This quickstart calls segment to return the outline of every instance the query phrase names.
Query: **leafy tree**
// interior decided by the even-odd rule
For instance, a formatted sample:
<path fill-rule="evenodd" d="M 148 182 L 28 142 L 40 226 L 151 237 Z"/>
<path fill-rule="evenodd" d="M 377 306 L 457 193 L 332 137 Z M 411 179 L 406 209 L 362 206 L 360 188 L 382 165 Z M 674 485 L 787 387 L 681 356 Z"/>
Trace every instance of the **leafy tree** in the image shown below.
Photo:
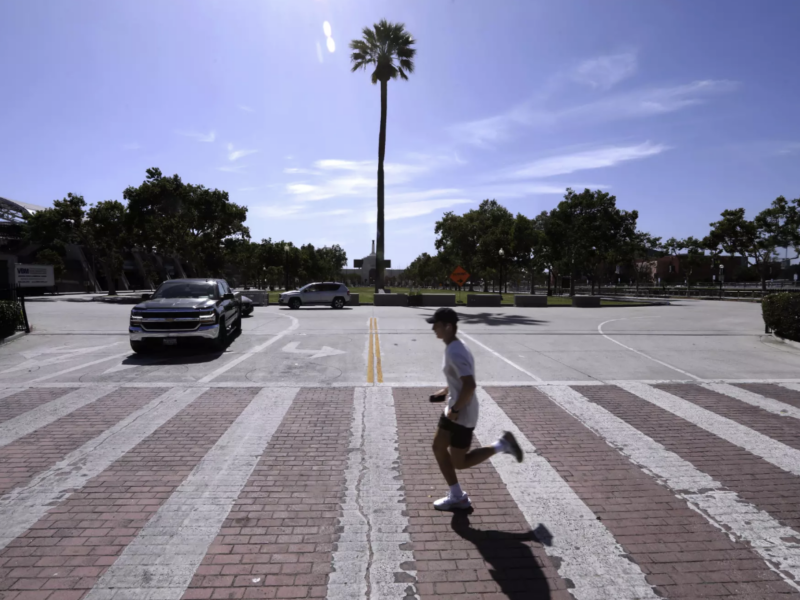
<path fill-rule="evenodd" d="M 515 219 L 511 232 L 511 253 L 516 266 L 530 277 L 531 285 L 531 294 L 535 293 L 535 277 L 544 270 L 544 258 L 538 250 L 542 243 L 543 234 L 541 223 L 535 219 L 530 219 L 524 215 L 518 214 Z"/>
<path fill-rule="evenodd" d="M 23 230 L 23 234 L 26 241 L 40 245 L 44 249 L 52 250 L 62 257 L 66 254 L 66 244 L 80 244 L 84 242 L 82 231 L 86 203 L 82 196 L 69 193 L 63 200 L 54 200 L 52 208 L 41 210 L 26 216 L 26 220 Z"/>
<path fill-rule="evenodd" d="M 381 114 L 379 138 L 377 184 L 377 239 L 375 292 L 384 287 L 384 158 L 385 154 L 388 81 L 399 77 L 406 81 L 410 73 L 414 72 L 415 40 L 405 29 L 405 25 L 382 20 L 371 28 L 365 27 L 362 32 L 362 38 L 350 42 L 352 71 L 372 69 L 371 79 L 373 84 L 380 83 L 381 101 Z"/>
<path fill-rule="evenodd" d="M 65 269 L 65 264 L 61 256 L 54 250 L 46 248 L 38 251 L 36 255 L 34 263 L 36 264 L 49 265 L 53 266 L 54 278 L 57 286 L 63 276 Z"/>
<path fill-rule="evenodd" d="M 479 224 L 480 216 L 477 211 L 472 210 L 460 216 L 451 211 L 444 213 L 442 219 L 436 222 L 435 231 L 437 237 L 435 246 L 445 262 L 454 267 L 460 266 L 470 273 L 469 284 L 469 291 L 473 291 L 474 281 L 479 278 L 478 269 L 478 257 L 477 252 L 481 237 L 482 231 Z"/>
<path fill-rule="evenodd" d="M 121 202 L 109 200 L 100 202 L 90 208 L 87 212 L 83 227 L 83 241 L 99 259 L 106 278 L 108 289 L 108 295 L 116 295 L 116 278 L 123 276 L 123 254 L 128 241 L 125 230 L 127 219 L 127 209 Z"/>
<path fill-rule="evenodd" d="M 321 248 L 317 251 L 319 263 L 321 270 L 321 274 L 320 279 L 331 281 L 339 279 L 342 270 L 347 264 L 347 256 L 345 250 L 338 245 L 335 244 L 329 247 L 327 246 Z"/>
<path fill-rule="evenodd" d="M 766 291 L 766 280 L 769 263 L 777 259 L 777 247 L 800 246 L 800 199 L 789 202 L 782 196 L 774 200 L 770 207 L 762 211 L 752 221 L 746 218 L 744 208 L 722 211 L 720 220 L 710 224 L 712 229 L 706 241 L 711 249 L 721 248 L 729 254 L 738 254 L 754 264 L 759 273 L 762 289 Z"/>
<path fill-rule="evenodd" d="M 249 229 L 244 225 L 247 209 L 229 201 L 227 192 L 184 183 L 179 176 L 165 177 L 159 169 L 151 168 L 146 171 L 146 180 L 138 187 L 128 187 L 122 195 L 128 202 L 128 227 L 133 242 L 147 251 L 169 256 L 178 254 L 186 261 L 195 276 L 220 275 L 224 268 L 224 240 L 231 238 L 249 239 Z"/>
<path fill-rule="evenodd" d="M 616 197 L 600 190 L 594 191 L 586 189 L 580 194 L 568 188 L 563 200 L 550 214 L 546 222 L 546 237 L 552 245 L 555 261 L 563 264 L 565 269 L 571 275 L 570 288 L 570 296 L 575 294 L 575 279 L 582 273 L 596 273 L 600 264 L 607 262 L 609 257 L 619 246 L 632 238 L 636 231 L 637 211 L 626 211 L 616 208 Z"/>

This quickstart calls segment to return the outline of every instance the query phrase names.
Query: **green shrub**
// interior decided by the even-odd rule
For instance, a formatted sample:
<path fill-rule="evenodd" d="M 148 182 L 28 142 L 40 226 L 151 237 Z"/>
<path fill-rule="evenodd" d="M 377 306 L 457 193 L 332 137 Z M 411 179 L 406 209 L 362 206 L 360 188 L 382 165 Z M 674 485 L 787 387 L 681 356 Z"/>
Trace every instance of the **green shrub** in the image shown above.
<path fill-rule="evenodd" d="M 17 326 L 22 324 L 23 321 L 20 307 L 18 303 L 14 301 L 0 301 L 0 339 L 7 337 L 15 333 Z"/>
<path fill-rule="evenodd" d="M 792 293 L 784 292 L 765 296 L 762 301 L 762 313 L 765 325 L 779 336 L 788 339 L 800 342 L 800 293 Z"/>

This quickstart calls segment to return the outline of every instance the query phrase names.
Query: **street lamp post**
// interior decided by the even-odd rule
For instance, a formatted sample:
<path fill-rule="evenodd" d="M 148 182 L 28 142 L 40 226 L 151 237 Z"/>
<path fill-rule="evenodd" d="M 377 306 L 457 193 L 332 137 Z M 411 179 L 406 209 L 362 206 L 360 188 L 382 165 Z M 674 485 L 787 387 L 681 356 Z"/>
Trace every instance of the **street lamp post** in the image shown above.
<path fill-rule="evenodd" d="M 723 294 L 724 274 L 724 265 L 720 263 L 719 268 L 719 278 L 720 292 L 720 296 L 721 298 Z"/>
<path fill-rule="evenodd" d="M 499 287 L 498 292 L 502 299 L 503 281 L 503 266 L 504 250 L 500 247 L 499 254 L 500 261 L 499 278 Z"/>

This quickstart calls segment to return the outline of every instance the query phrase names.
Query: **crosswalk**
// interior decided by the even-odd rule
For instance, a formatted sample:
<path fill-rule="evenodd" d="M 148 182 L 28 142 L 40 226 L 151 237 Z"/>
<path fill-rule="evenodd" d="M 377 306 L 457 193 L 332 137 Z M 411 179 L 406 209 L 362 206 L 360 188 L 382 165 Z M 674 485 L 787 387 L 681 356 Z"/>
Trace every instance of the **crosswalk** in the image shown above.
<path fill-rule="evenodd" d="M 389 385 L 318 387 L 225 384 L 101 384 L 74 387 L 41 381 L 0 391 L 0 599 L 5 600 L 204 600 L 222 598 L 408 599 L 413 598 L 541 598 L 587 600 L 671 598 L 800 598 L 800 386 L 795 382 L 621 382 L 569 385 L 565 381 L 479 387 L 480 415 L 475 444 L 488 445 L 506 430 L 514 433 L 527 455 L 522 465 L 503 454 L 458 475 L 474 504 L 471 513 L 438 513 L 431 503 L 448 491 L 430 448 L 440 407 L 427 402 L 427 387 Z"/>

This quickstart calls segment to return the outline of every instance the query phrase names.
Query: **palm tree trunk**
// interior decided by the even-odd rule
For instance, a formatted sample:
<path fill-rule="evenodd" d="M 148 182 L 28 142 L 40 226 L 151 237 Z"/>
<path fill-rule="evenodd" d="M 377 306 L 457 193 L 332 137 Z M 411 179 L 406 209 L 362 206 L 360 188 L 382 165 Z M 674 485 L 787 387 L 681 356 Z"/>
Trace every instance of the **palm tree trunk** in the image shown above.
<path fill-rule="evenodd" d="M 378 178 L 377 201 L 377 233 L 376 266 L 375 292 L 384 288 L 384 164 L 386 133 L 387 109 L 387 81 L 381 81 L 381 114 L 379 142 Z"/>

